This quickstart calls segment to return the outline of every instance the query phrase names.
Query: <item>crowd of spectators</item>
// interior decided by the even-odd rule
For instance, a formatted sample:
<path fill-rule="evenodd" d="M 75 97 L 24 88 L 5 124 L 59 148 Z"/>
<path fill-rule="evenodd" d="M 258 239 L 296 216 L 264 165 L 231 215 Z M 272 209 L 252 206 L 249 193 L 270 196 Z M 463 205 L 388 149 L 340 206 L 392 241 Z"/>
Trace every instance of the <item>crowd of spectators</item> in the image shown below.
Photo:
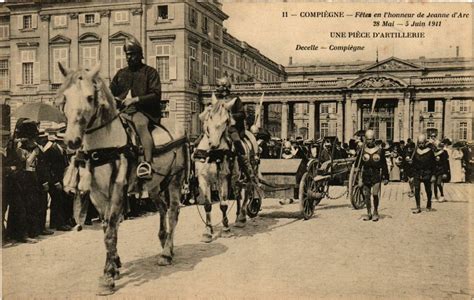
<path fill-rule="evenodd" d="M 57 231 L 81 230 L 84 225 L 92 225 L 92 219 L 98 218 L 98 214 L 93 205 L 89 205 L 90 200 L 87 194 L 81 195 L 66 193 L 63 189 L 63 176 L 73 154 L 64 144 L 64 138 L 65 124 L 41 131 L 38 123 L 27 119 L 19 119 L 12 134 L 2 129 L 2 231 L 3 245 L 8 242 L 33 243 L 38 242 L 40 236 L 52 235 Z M 157 211 L 151 202 L 146 200 L 139 201 L 131 196 L 125 217 L 131 219 L 149 211 Z"/>

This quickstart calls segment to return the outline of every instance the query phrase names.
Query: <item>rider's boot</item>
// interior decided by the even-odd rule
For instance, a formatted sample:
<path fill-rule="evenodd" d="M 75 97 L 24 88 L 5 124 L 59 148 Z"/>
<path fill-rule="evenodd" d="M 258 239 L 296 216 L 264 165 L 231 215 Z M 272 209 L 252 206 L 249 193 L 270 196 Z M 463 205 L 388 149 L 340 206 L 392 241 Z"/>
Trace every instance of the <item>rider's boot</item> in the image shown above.
<path fill-rule="evenodd" d="M 249 183 L 250 182 L 256 182 L 256 179 L 254 174 L 253 169 L 247 156 L 239 154 L 238 157 L 238 161 L 239 165 L 241 168 Z"/>

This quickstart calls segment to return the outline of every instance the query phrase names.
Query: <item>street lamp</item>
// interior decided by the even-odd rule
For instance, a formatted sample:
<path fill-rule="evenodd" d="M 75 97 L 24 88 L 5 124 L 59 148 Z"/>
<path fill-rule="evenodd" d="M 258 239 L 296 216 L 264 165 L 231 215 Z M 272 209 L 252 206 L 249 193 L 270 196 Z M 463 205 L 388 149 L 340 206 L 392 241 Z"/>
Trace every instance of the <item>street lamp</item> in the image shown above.
<path fill-rule="evenodd" d="M 429 118 L 429 122 L 433 122 L 433 115 L 434 114 L 430 113 Z"/>

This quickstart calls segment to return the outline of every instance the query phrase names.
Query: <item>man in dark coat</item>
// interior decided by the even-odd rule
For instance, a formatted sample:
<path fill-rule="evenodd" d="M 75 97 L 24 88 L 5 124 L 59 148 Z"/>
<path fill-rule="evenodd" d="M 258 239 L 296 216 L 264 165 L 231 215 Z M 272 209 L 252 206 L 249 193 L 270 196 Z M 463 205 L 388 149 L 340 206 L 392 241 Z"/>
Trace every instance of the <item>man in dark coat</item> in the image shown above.
<path fill-rule="evenodd" d="M 359 154 L 363 157 L 356 159 L 361 162 L 361 179 L 359 179 L 359 184 L 362 188 L 362 191 L 365 199 L 367 210 L 367 216 L 362 219 L 365 221 L 373 220 L 375 222 L 379 220 L 378 210 L 379 202 L 379 194 L 381 187 L 381 182 L 383 181 L 385 185 L 388 184 L 389 176 L 385 152 L 382 146 L 376 144 L 374 137 L 374 131 L 369 129 L 365 133 L 365 144 Z M 371 194 L 373 198 L 374 209 L 372 215 L 371 200 Z"/>
<path fill-rule="evenodd" d="M 410 140 L 412 139 L 408 139 L 407 144 L 402 151 L 401 155 L 403 156 L 403 160 L 401 165 L 403 169 L 404 179 L 404 180 L 409 183 L 410 192 L 408 194 L 409 198 L 414 196 L 414 168 L 411 162 L 415 151 L 416 149 L 416 145 Z"/>
<path fill-rule="evenodd" d="M 140 163 L 137 169 L 137 174 L 139 178 L 150 179 L 152 172 L 151 164 L 152 160 L 153 140 L 150 132 L 148 128 L 150 121 L 158 124 L 161 116 L 160 102 L 161 100 L 161 89 L 160 78 L 157 70 L 152 67 L 146 65 L 142 62 L 143 56 L 143 50 L 140 44 L 135 38 L 127 39 L 124 49 L 128 66 L 118 71 L 111 83 L 110 89 L 120 104 L 127 108 L 124 112 L 129 115 L 131 120 L 135 126 L 144 150 L 144 161 Z"/>
<path fill-rule="evenodd" d="M 450 173 L 449 156 L 447 152 L 444 148 L 444 144 L 439 141 L 434 152 L 436 164 L 435 162 L 434 174 L 433 191 L 434 191 L 435 199 L 440 202 L 445 202 L 444 195 L 444 182 L 449 182 L 450 178 Z M 438 189 L 440 194 L 438 198 Z"/>
<path fill-rule="evenodd" d="M 430 146 L 429 142 L 424 134 L 422 134 L 418 137 L 417 146 L 413 158 L 410 163 L 413 165 L 415 197 L 416 203 L 416 209 L 412 212 L 415 214 L 421 213 L 420 202 L 420 193 L 421 183 L 425 184 L 424 185 L 427 198 L 427 211 L 431 211 L 432 207 L 432 193 L 431 186 L 434 181 L 434 171 L 436 164 L 434 152 Z"/>
<path fill-rule="evenodd" d="M 48 180 L 46 183 L 51 200 L 50 207 L 50 228 L 62 231 L 68 231 L 72 228 L 67 224 L 66 207 L 66 196 L 62 187 L 62 182 L 65 170 L 67 166 L 67 158 L 61 147 L 55 142 L 55 135 L 51 134 L 47 143 L 43 147 L 43 158 L 48 174 Z"/>

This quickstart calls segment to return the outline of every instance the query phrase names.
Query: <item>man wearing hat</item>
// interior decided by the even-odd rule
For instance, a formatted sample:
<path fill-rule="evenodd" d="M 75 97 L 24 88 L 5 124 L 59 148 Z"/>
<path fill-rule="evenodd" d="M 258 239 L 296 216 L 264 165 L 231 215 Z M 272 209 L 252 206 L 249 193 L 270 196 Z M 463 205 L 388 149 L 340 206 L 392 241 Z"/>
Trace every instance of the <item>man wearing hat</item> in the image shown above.
<path fill-rule="evenodd" d="M 423 183 L 427 197 L 427 211 L 431 211 L 432 207 L 432 191 L 431 186 L 434 181 L 434 169 L 436 165 L 435 157 L 429 142 L 424 134 L 422 134 L 418 137 L 417 146 L 413 158 L 410 162 L 413 167 L 414 179 L 415 199 L 417 208 L 412 212 L 415 214 L 421 213 L 420 202 L 420 193 L 421 183 Z"/>
<path fill-rule="evenodd" d="M 67 231 L 71 229 L 67 224 L 66 220 L 65 211 L 66 198 L 62 186 L 62 182 L 65 170 L 67 166 L 67 158 L 61 147 L 56 142 L 56 130 L 47 130 L 49 133 L 47 142 L 43 147 L 43 160 L 46 166 L 48 181 L 46 182 L 51 200 L 50 211 L 50 228 L 62 231 Z"/>
<path fill-rule="evenodd" d="M 161 98 L 161 87 L 159 74 L 155 68 L 146 65 L 142 62 L 143 56 L 143 48 L 135 37 L 127 40 L 124 46 L 124 50 L 128 66 L 119 70 L 113 79 L 110 88 L 113 94 L 120 103 L 120 104 L 127 108 L 123 111 L 127 114 L 135 126 L 144 150 L 144 161 L 140 163 L 137 169 L 137 175 L 139 178 L 150 179 L 152 174 L 152 169 L 151 164 L 152 160 L 153 140 L 148 128 L 150 121 L 158 124 L 161 116 L 160 104 Z"/>
<path fill-rule="evenodd" d="M 443 202 L 445 201 L 444 196 L 444 182 L 449 182 L 450 178 L 450 173 L 449 156 L 447 152 L 445 151 L 444 147 L 445 145 L 441 142 L 437 142 L 436 149 L 434 153 L 436 164 L 435 162 L 433 189 L 436 201 Z M 438 189 L 440 194 L 438 198 Z"/>
<path fill-rule="evenodd" d="M 365 199 L 367 210 L 367 216 L 362 219 L 365 221 L 373 220 L 375 222 L 379 220 L 378 209 L 380 199 L 379 198 L 382 180 L 385 185 L 388 184 L 389 174 L 386 160 L 385 151 L 380 143 L 375 141 L 375 135 L 374 131 L 369 129 L 365 133 L 365 143 L 359 155 L 363 156 L 360 158 L 361 177 L 359 180 L 359 185 L 362 189 L 363 195 Z M 373 205 L 374 209 L 372 215 L 371 194 L 373 198 Z"/>

